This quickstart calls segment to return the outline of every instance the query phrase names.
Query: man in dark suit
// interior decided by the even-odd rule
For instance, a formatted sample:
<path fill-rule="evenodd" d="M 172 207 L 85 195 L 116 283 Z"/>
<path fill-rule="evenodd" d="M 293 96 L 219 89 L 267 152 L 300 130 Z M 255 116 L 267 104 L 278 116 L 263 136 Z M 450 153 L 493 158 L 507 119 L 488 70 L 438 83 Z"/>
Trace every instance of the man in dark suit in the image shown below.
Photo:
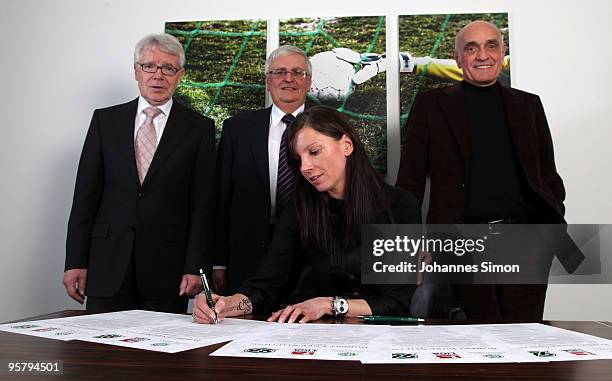
<path fill-rule="evenodd" d="M 286 127 L 297 114 L 302 111 L 311 83 L 312 66 L 305 52 L 295 46 L 281 46 L 271 53 L 265 63 L 266 85 L 272 99 L 272 106 L 265 109 L 244 113 L 228 119 L 224 123 L 218 153 L 218 163 L 219 198 L 215 258 L 213 265 L 213 285 L 218 293 L 234 293 L 244 280 L 255 274 L 269 242 L 275 221 L 287 200 L 290 188 L 283 177 L 281 161 L 284 153 L 282 141 Z"/>
<path fill-rule="evenodd" d="M 139 97 L 131 102 L 95 111 L 85 141 L 79 165 L 72 208 L 68 225 L 64 282 L 68 294 L 82 304 L 87 294 L 87 310 L 96 312 L 137 308 L 171 312 L 186 312 L 188 295 L 194 295 L 202 289 L 197 270 L 204 266 L 204 257 L 211 250 L 214 218 L 215 174 L 214 122 L 182 106 L 171 98 L 184 73 L 185 54 L 181 45 L 171 34 L 148 35 L 135 46 L 134 70 L 140 93 Z"/>
<path fill-rule="evenodd" d="M 502 68 L 505 51 L 502 35 L 496 26 L 483 21 L 476 21 L 464 27 L 457 35 L 455 45 L 455 60 L 464 73 L 464 81 L 458 84 L 424 93 L 419 95 L 410 114 L 397 182 L 397 186 L 411 190 L 423 201 L 426 179 L 428 175 L 431 183 L 427 223 L 434 224 L 475 223 L 563 223 L 565 190 L 562 181 L 555 168 L 552 140 L 542 105 L 538 96 L 502 86 L 496 81 Z M 547 286 L 541 285 L 466 285 L 455 288 L 469 318 L 512 318 L 541 321 Z"/>

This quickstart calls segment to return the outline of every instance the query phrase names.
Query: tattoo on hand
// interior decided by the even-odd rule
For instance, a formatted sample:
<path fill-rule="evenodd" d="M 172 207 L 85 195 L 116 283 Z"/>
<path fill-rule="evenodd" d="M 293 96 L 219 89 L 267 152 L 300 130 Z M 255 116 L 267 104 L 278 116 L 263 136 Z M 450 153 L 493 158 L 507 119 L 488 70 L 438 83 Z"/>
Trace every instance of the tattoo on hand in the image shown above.
<path fill-rule="evenodd" d="M 252 312 L 252 304 L 249 298 L 244 298 L 244 299 L 240 301 L 237 307 L 237 311 L 241 311 L 242 314 L 248 314 Z"/>

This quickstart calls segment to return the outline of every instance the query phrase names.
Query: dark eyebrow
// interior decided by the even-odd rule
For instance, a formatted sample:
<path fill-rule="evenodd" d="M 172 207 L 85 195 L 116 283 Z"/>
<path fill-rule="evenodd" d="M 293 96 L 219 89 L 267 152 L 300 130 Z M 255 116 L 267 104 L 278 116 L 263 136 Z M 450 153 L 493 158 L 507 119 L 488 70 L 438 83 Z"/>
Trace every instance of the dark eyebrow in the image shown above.
<path fill-rule="evenodd" d="M 480 45 L 475 41 L 467 41 L 464 48 L 473 47 L 477 47 Z M 500 44 L 499 40 L 497 39 L 490 39 L 485 42 L 485 45 L 493 44 L 497 46 Z"/>

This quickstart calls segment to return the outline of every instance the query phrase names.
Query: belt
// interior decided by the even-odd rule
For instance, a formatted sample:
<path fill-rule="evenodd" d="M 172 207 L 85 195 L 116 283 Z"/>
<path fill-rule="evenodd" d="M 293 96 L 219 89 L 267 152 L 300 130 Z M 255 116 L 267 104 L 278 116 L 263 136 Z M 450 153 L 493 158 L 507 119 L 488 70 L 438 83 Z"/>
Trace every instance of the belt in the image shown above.
<path fill-rule="evenodd" d="M 468 219 L 464 220 L 464 223 L 469 224 L 476 224 L 487 225 L 488 234 L 495 235 L 502 234 L 504 230 L 503 225 L 508 224 L 524 224 L 529 222 L 529 218 L 525 216 L 519 217 L 496 219 L 494 220 L 474 219 Z"/>
<path fill-rule="evenodd" d="M 488 220 L 486 219 L 464 219 L 464 223 L 469 224 L 521 224 L 528 223 L 529 218 L 525 216 L 521 217 L 505 218 Z"/>

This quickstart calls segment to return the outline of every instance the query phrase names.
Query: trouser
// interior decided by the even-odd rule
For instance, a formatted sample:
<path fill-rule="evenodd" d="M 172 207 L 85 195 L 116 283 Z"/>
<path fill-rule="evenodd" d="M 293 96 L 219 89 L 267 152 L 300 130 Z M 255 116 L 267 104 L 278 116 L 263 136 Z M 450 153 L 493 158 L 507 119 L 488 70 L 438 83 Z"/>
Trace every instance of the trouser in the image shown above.
<path fill-rule="evenodd" d="M 518 264 L 520 269 L 519 273 L 486 273 L 478 272 L 461 274 L 460 281 L 456 281 L 452 289 L 458 302 L 468 319 L 495 319 L 529 321 L 542 321 L 549 271 L 552 260 L 552 253 L 550 247 L 550 229 L 545 225 L 493 223 L 483 224 L 459 226 L 457 237 L 470 237 L 476 239 L 484 239 L 486 250 L 480 254 L 466 255 L 462 257 L 450 256 L 450 263 L 468 264 L 478 266 L 484 261 L 491 261 L 495 264 L 508 265 Z M 453 283 L 452 277 L 448 283 Z"/>
<path fill-rule="evenodd" d="M 113 296 L 107 297 L 100 297 L 88 296 L 86 303 L 86 311 L 93 313 L 109 312 L 136 309 L 175 313 L 187 313 L 188 298 L 185 296 L 179 296 L 177 289 L 176 297 L 153 299 L 144 297 L 140 292 L 137 284 L 134 260 L 134 252 L 132 254 L 129 265 L 124 279 L 119 289 Z"/>
<path fill-rule="evenodd" d="M 454 289 L 458 297 L 462 302 L 466 316 L 470 319 L 492 319 L 517 320 L 535 322 L 542 320 L 546 294 L 548 284 L 500 284 L 496 285 L 482 284 L 477 284 L 473 285 L 455 285 Z"/>

